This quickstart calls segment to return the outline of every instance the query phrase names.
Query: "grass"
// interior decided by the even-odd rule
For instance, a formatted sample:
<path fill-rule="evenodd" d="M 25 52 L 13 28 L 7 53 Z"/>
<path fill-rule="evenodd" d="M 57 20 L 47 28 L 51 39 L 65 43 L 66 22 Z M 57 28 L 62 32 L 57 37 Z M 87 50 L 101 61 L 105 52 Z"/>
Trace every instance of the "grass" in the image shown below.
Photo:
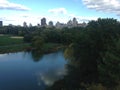
<path fill-rule="evenodd" d="M 31 44 L 25 43 L 24 44 L 23 37 L 14 36 L 0 35 L 0 53 L 5 53 L 14 52 L 23 51 L 27 49 L 28 49 L 28 50 L 32 48 L 30 45 Z M 62 45 L 58 43 L 45 43 L 43 47 L 45 53 L 48 53 L 56 51 L 62 47 Z"/>
<path fill-rule="evenodd" d="M 0 46 L 0 53 L 6 53 L 13 52 L 24 51 L 28 49 L 29 47 L 30 49 L 30 44 L 22 44 L 20 45 L 12 45 L 14 46 L 11 45 L 6 47 L 2 47 L 2 49 Z"/>
<path fill-rule="evenodd" d="M 1 37 L 0 35 L 0 46 L 5 46 L 18 44 L 23 44 L 24 42 L 23 43 L 23 38 L 14 38 L 12 37 L 11 39 L 11 36 L 2 35 Z"/>
<path fill-rule="evenodd" d="M 22 51 L 28 49 L 30 46 L 30 44 L 26 43 L 25 44 L 22 37 L 11 36 L 5 35 L 0 35 L 0 53 L 4 53 L 15 52 Z"/>

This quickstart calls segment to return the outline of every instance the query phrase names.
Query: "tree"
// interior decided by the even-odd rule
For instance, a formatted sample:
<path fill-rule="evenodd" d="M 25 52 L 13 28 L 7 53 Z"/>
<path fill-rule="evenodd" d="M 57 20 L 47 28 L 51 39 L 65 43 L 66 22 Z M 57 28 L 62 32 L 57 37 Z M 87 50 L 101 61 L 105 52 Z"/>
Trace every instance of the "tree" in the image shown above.
<path fill-rule="evenodd" d="M 44 49 L 43 47 L 44 43 L 44 39 L 42 37 L 36 36 L 35 36 L 32 41 L 32 45 L 35 49 L 36 50 L 41 52 L 42 53 Z"/>
<path fill-rule="evenodd" d="M 120 80 L 120 39 L 118 40 L 113 40 L 114 44 L 110 46 L 108 46 L 108 50 L 106 51 L 102 57 L 102 63 L 99 64 L 100 79 L 101 83 L 102 83 L 106 86 L 111 88 L 111 87 L 115 88 L 115 86 L 117 86 L 119 84 Z"/>

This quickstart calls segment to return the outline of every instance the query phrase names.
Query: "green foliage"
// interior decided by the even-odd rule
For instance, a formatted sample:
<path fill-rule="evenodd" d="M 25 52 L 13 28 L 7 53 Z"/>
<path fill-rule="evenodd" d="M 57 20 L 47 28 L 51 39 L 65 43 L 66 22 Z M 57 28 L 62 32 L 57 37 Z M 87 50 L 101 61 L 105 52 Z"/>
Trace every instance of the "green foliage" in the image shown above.
<path fill-rule="evenodd" d="M 43 52 L 44 39 L 42 37 L 36 36 L 35 36 L 32 41 L 32 45 L 35 49 L 40 51 Z"/>
<path fill-rule="evenodd" d="M 63 86 L 66 90 L 72 89 L 72 90 L 76 89 L 79 90 L 111 90 L 109 89 L 114 90 L 119 83 L 120 81 L 120 54 L 120 30 L 119 32 L 120 28 L 119 29 L 120 24 L 116 19 L 112 19 L 106 18 L 108 19 L 101 19 L 99 18 L 98 20 L 89 22 L 87 27 L 79 31 L 75 30 L 76 33 L 72 33 L 75 31 L 68 31 L 66 30 L 62 32 L 63 37 L 64 35 L 65 41 L 68 45 L 69 43 L 69 45 L 65 51 L 65 57 L 69 58 L 68 59 L 68 64 L 66 65 L 67 71 L 67 75 L 62 80 L 58 81 L 58 86 L 55 84 L 55 86 L 53 84 L 53 88 L 55 87 L 60 87 L 61 90 Z M 61 81 L 64 82 L 65 86 L 63 84 L 61 88 L 59 85 L 60 84 L 61 84 Z M 82 83 L 86 84 L 84 85 L 88 85 L 90 86 L 86 87 L 79 84 Z"/>
<path fill-rule="evenodd" d="M 64 47 L 62 46 L 64 45 L 62 45 L 58 43 L 45 43 L 43 47 L 44 48 L 44 52 L 47 53 L 56 51 Z"/>
<path fill-rule="evenodd" d="M 107 88 L 100 84 L 91 84 L 93 85 L 89 85 L 87 88 L 87 90 L 107 90 Z"/>
<path fill-rule="evenodd" d="M 74 60 L 74 54 L 73 56 L 74 53 L 73 44 L 70 44 L 66 50 L 65 49 L 64 56 L 65 58 L 70 60 Z"/>
<path fill-rule="evenodd" d="M 31 34 L 28 34 L 24 35 L 24 39 L 23 37 L 24 42 L 28 42 L 28 43 L 32 42 L 33 36 Z"/>
<path fill-rule="evenodd" d="M 44 38 L 46 42 L 56 43 L 60 43 L 61 42 L 60 38 L 61 40 L 61 36 L 59 31 L 58 30 L 54 30 L 50 29 L 52 30 L 43 30 L 45 31 L 41 32 L 41 36 L 43 36 L 43 38 Z"/>
<path fill-rule="evenodd" d="M 118 40 L 114 40 L 114 41 L 113 45 L 108 47 L 108 49 L 104 54 L 102 57 L 102 61 L 99 65 L 100 77 L 100 81 L 105 85 L 109 87 L 113 87 L 119 84 L 120 80 L 120 39 Z"/>

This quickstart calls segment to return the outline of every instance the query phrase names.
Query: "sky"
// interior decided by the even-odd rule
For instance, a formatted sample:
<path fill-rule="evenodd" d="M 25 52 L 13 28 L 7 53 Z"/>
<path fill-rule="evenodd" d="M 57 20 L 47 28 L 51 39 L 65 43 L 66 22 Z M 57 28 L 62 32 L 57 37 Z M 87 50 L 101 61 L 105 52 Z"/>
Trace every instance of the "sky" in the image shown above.
<path fill-rule="evenodd" d="M 15 25 L 23 25 L 23 22 L 27 22 L 27 24 L 37 25 L 39 23 L 40 25 L 40 21 L 44 16 L 47 20 L 47 24 L 49 21 L 53 21 L 54 23 L 54 24 L 58 21 L 62 23 L 66 23 L 69 21 L 67 20 L 72 20 L 75 16 L 80 24 L 82 22 L 87 22 L 90 20 L 97 20 L 97 18 L 114 18 L 120 20 L 120 0 L 0 0 L 0 21 L 3 21 L 3 24 L 6 25 L 12 24 Z"/>

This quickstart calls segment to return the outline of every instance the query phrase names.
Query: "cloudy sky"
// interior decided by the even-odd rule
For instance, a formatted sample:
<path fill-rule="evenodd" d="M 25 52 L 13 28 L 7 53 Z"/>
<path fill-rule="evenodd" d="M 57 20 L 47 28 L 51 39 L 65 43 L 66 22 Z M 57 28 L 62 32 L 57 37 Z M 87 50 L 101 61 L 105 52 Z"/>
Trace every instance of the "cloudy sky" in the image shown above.
<path fill-rule="evenodd" d="M 24 20 L 25 21 L 29 24 L 30 23 L 32 23 L 32 25 L 36 25 L 39 23 L 41 18 L 46 17 L 47 21 L 47 22 L 51 20 L 55 23 L 58 21 L 63 23 L 67 23 L 66 22 L 74 17 L 76 17 L 78 21 L 79 22 L 86 21 L 86 22 L 90 20 L 95 20 L 100 17 L 103 18 L 114 18 L 119 20 L 120 14 L 120 0 L 0 0 L 0 20 L 3 21 L 4 25 L 12 24 L 15 25 L 23 25 Z"/>

